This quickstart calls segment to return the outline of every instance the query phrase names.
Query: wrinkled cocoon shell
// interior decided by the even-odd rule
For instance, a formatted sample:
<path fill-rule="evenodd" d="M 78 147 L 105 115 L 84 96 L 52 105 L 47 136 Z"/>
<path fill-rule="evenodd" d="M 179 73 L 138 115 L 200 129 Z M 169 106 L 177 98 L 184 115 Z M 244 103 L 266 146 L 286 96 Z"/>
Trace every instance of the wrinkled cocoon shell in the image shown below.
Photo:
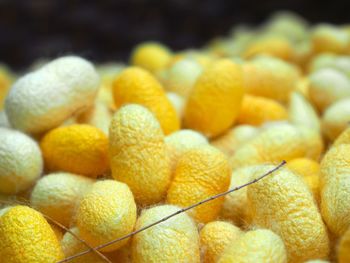
<path fill-rule="evenodd" d="M 211 144 L 212 145 L 220 150 L 228 156 L 231 156 L 235 151 L 237 149 L 242 145 L 247 142 L 254 137 L 259 133 L 259 129 L 256 127 L 248 125 L 238 125 L 233 128 L 221 136 L 217 138 L 216 138 L 210 142 Z"/>
<path fill-rule="evenodd" d="M 350 96 L 350 80 L 343 73 L 331 68 L 324 68 L 312 73 L 309 77 L 310 83 L 309 90 L 309 94 L 311 102 L 317 107 L 320 112 L 324 111 L 328 106 L 337 101 L 345 98 Z"/>
<path fill-rule="evenodd" d="M 25 75 L 16 81 L 12 87 L 5 101 L 5 110 L 12 127 L 30 133 L 42 133 L 58 126 L 78 111 L 85 109 L 91 106 L 96 95 L 99 84 L 99 78 L 92 64 L 84 59 L 73 56 L 68 56 L 54 60 L 48 64 L 36 71 Z"/>
<path fill-rule="evenodd" d="M 36 180 L 40 177 L 43 169 L 43 162 L 40 149 L 35 141 L 27 135 L 17 131 L 4 128 L 0 128 L 0 193 L 9 194 L 14 194 L 26 190 L 33 185 Z"/>
<path fill-rule="evenodd" d="M 290 93 L 296 88 L 297 83 L 299 79 L 299 75 L 297 70 L 292 65 L 277 58 L 265 56 L 259 56 L 253 60 L 244 64 L 243 68 L 244 70 L 246 92 L 253 95 L 267 97 L 284 103 L 288 101 Z"/>
<path fill-rule="evenodd" d="M 310 103 L 303 95 L 298 92 L 293 92 L 291 95 L 288 109 L 289 119 L 292 124 L 298 125 L 311 128 L 317 131 L 320 131 L 320 121 L 316 111 Z"/>
<path fill-rule="evenodd" d="M 323 217 L 329 228 L 338 237 L 341 235 L 350 227 L 350 153 L 350 144 L 338 144 L 340 145 L 333 146 L 326 154 L 322 160 L 321 165 L 321 172 L 320 176 L 321 184 L 321 210 Z"/>
<path fill-rule="evenodd" d="M 144 107 L 139 105 L 126 105 L 119 110 L 113 117 L 110 128 L 110 132 L 109 149 L 112 175 L 116 180 L 124 182 L 129 186 L 133 193 L 138 204 L 145 205 L 153 204 L 159 202 L 165 197 L 171 178 L 171 170 L 170 161 L 164 140 L 164 136 L 159 123 L 151 112 Z"/>
<path fill-rule="evenodd" d="M 115 103 L 117 108 L 130 103 L 140 104 L 149 109 L 157 118 L 165 134 L 172 133 L 180 128 L 180 122 L 174 107 L 166 96 L 166 94 L 161 85 L 154 76 L 145 70 L 137 67 L 129 67 L 122 72 L 115 80 L 113 83 L 113 94 Z"/>
<path fill-rule="evenodd" d="M 274 100 L 267 98 L 256 96 L 248 95 L 248 94 L 244 96 L 241 108 L 237 119 L 237 123 L 241 124 L 256 125 L 260 125 L 266 122 L 272 121 L 285 120 L 288 118 L 287 110 L 284 106 Z"/>
<path fill-rule="evenodd" d="M 253 225 L 270 229 L 282 237 L 286 247 L 289 262 L 303 262 L 306 260 L 316 258 L 327 258 L 329 253 L 329 242 L 327 234 L 327 229 L 323 222 L 320 214 L 309 189 L 302 179 L 287 169 L 282 168 L 263 180 L 248 187 L 248 192 L 249 208 L 252 215 Z M 270 165 L 263 165 L 258 173 L 264 173 L 275 167 Z"/>
<path fill-rule="evenodd" d="M 322 129 L 324 133 L 332 142 L 334 140 L 349 126 L 350 122 L 350 98 L 347 99 L 341 100 L 340 100 L 336 102 L 326 109 L 323 115 L 322 120 Z"/>
<path fill-rule="evenodd" d="M 338 250 L 338 255 L 337 255 L 339 263 L 346 263 L 350 262 L 350 227 L 344 234 L 341 239 L 339 243 Z"/>
<path fill-rule="evenodd" d="M 16 206 L 3 209 L 0 213 L 0 256 L 1 262 L 12 263 L 22 263 L 35 262 L 39 263 L 56 262 L 63 259 L 64 255 L 54 232 L 43 216 L 35 210 L 25 206 Z"/>
<path fill-rule="evenodd" d="M 90 125 L 84 124 L 76 124 L 73 125 L 56 128 L 45 134 L 40 143 L 41 148 L 45 162 L 46 168 L 51 171 L 64 171 L 83 175 L 92 177 L 96 177 L 106 172 L 108 168 L 108 137 L 99 129 Z"/>
<path fill-rule="evenodd" d="M 196 263 L 200 263 L 199 236 L 196 226 L 190 217 L 185 212 L 144 231 L 134 236 L 132 240 L 132 261 L 135 263 L 155 263 L 159 262 L 168 263 L 179 262 Z M 144 210 L 137 221 L 136 230 L 140 229 L 165 217 L 181 209 L 180 208 L 172 205 L 163 205 Z"/>
<path fill-rule="evenodd" d="M 168 191 L 167 198 L 168 203 L 184 207 L 188 206 L 225 191 L 228 189 L 230 177 L 230 170 L 226 156 L 214 147 L 205 145 L 186 152 L 180 159 L 176 167 L 174 178 Z M 220 212 L 223 202 L 223 198 L 219 198 L 217 199 L 190 210 L 189 214 L 193 216 L 197 221 L 206 223 L 215 219 Z"/>
<path fill-rule="evenodd" d="M 204 263 L 216 263 L 219 257 L 225 249 L 229 244 L 236 241 L 242 235 L 242 231 L 234 225 L 230 223 L 222 221 L 212 221 L 203 227 L 200 232 L 201 251 Z"/>
<path fill-rule="evenodd" d="M 267 128 L 254 138 L 239 148 L 230 159 L 230 163 L 233 169 L 234 169 L 244 166 L 265 163 L 275 163 L 280 162 L 283 160 L 289 161 L 295 158 L 305 157 L 318 160 L 323 149 L 323 144 L 321 136 L 318 132 L 308 128 L 294 126 L 289 124 L 277 124 L 268 128 Z"/>
<path fill-rule="evenodd" d="M 113 180 L 106 180 L 104 181 L 99 181 L 93 184 L 91 191 L 86 194 L 81 201 L 76 216 L 78 229 L 82 238 L 93 246 L 100 245 L 118 238 L 130 233 L 134 228 L 136 221 L 136 205 L 132 193 L 127 185 Z M 115 243 L 100 250 L 106 252 L 113 251 L 123 246 L 127 243 L 128 239 Z"/>
<path fill-rule="evenodd" d="M 85 177 L 73 174 L 60 172 L 62 173 L 55 173 L 45 176 L 38 181 L 32 191 L 30 201 L 32 206 L 37 210 L 64 225 L 69 227 L 73 220 L 76 210 L 82 197 L 90 190 L 94 180 Z"/>
<path fill-rule="evenodd" d="M 218 263 L 230 263 L 234 262 L 247 263 L 253 262 L 264 263 L 268 263 L 272 262 L 277 263 L 286 263 L 287 261 L 286 249 L 281 238 L 273 232 L 269 230 L 265 229 L 259 229 L 250 231 L 242 235 L 238 240 L 233 242 L 227 247 L 218 261 Z"/>
<path fill-rule="evenodd" d="M 233 125 L 237 117 L 241 104 L 244 92 L 243 73 L 240 67 L 227 59 L 223 59 L 215 62 L 208 66 L 198 78 L 189 96 L 185 110 L 184 119 L 184 125 L 191 129 L 197 130 L 209 137 L 214 137 L 224 132 Z"/>
<path fill-rule="evenodd" d="M 186 152 L 192 149 L 208 144 L 208 141 L 205 136 L 204 136 L 198 132 L 192 130 L 188 130 L 184 129 L 185 130 L 180 130 L 169 135 L 165 137 L 165 142 L 167 149 L 168 154 L 170 157 L 171 166 L 173 171 L 175 170 L 178 161 L 182 156 Z"/>

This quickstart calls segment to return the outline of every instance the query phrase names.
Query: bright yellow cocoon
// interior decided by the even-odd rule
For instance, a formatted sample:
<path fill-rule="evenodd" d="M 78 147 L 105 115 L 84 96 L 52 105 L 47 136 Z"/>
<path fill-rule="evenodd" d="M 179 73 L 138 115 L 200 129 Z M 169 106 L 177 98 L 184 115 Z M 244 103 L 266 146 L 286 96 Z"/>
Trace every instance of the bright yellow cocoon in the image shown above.
<path fill-rule="evenodd" d="M 237 227 L 229 222 L 219 221 L 212 221 L 204 226 L 200 232 L 200 238 L 202 255 L 204 263 L 213 263 L 217 262 L 218 258 L 229 244 L 236 241 L 242 235 L 242 231 Z"/>
<path fill-rule="evenodd" d="M 288 262 L 303 262 L 306 260 L 316 258 L 327 258 L 329 253 L 329 242 L 326 228 L 310 191 L 302 179 L 287 169 L 282 168 L 259 182 L 248 187 L 248 198 L 250 206 L 249 209 L 252 214 L 253 224 L 257 226 L 270 229 L 282 237 L 286 247 L 288 256 Z M 262 174 L 275 167 L 271 165 L 263 165 L 258 173 Z"/>
<path fill-rule="evenodd" d="M 233 128 L 221 136 L 211 141 L 210 143 L 228 156 L 230 156 L 242 145 L 247 142 L 254 137 L 259 133 L 259 129 L 256 127 L 249 125 L 238 125 Z"/>
<path fill-rule="evenodd" d="M 326 154 L 322 160 L 321 165 L 321 172 L 320 176 L 321 184 L 321 210 L 323 217 L 329 228 L 338 238 L 341 235 L 350 227 L 350 190 L 349 192 L 350 184 L 350 144 L 341 144 L 331 148 Z"/>
<path fill-rule="evenodd" d="M 262 97 L 249 95 L 245 95 L 243 99 L 242 105 L 237 119 L 237 123 L 241 124 L 256 125 L 260 125 L 266 122 L 272 121 L 285 120 L 288 118 L 287 110 L 284 106 L 277 102 L 271 99 Z"/>
<path fill-rule="evenodd" d="M 169 158 L 164 140 L 164 136 L 159 123 L 151 112 L 142 106 L 136 105 L 128 105 L 121 108 L 113 117 L 110 128 L 110 136 L 109 147 L 112 175 L 116 180 L 126 183 L 132 191 L 138 204 L 145 205 L 153 204 L 159 202 L 165 197 L 171 178 L 171 170 Z"/>
<path fill-rule="evenodd" d="M 350 227 L 344 234 L 341 239 L 338 248 L 338 255 L 337 255 L 339 263 L 345 263 L 350 262 Z"/>
<path fill-rule="evenodd" d="M 237 240 L 228 245 L 218 261 L 218 263 L 233 263 L 231 262 L 248 263 L 254 262 L 263 263 L 268 263 L 272 262 L 277 263 L 287 263 L 287 258 L 285 246 L 281 238 L 273 232 L 269 230 L 265 229 L 259 229 L 257 230 L 250 231 L 244 234 Z"/>
<path fill-rule="evenodd" d="M 132 240 L 132 262 L 137 263 L 154 263 L 158 262 L 169 263 L 177 262 L 200 263 L 199 238 L 197 228 L 193 221 L 186 213 L 182 213 L 164 222 L 154 226 L 134 236 Z M 161 219 L 181 209 L 180 208 L 172 205 L 161 205 L 143 211 L 141 215 L 137 220 L 136 229 L 137 230 Z"/>
<path fill-rule="evenodd" d="M 165 68 L 169 63 L 172 56 L 171 51 L 166 47 L 159 43 L 155 42 L 146 42 L 134 47 L 136 48 L 132 51 L 131 60 L 131 64 L 141 67 L 152 72 L 156 72 L 160 70 Z"/>
<path fill-rule="evenodd" d="M 244 92 L 243 74 L 241 68 L 227 59 L 223 59 L 215 62 L 208 66 L 198 78 L 188 99 L 184 115 L 184 125 L 191 129 L 197 130 L 209 137 L 214 137 L 224 132 L 233 125 L 237 117 L 241 104 Z"/>
<path fill-rule="evenodd" d="M 295 90 L 299 79 L 299 73 L 292 65 L 277 58 L 265 56 L 260 56 L 255 58 L 251 61 L 244 64 L 243 69 L 244 69 L 245 85 L 247 93 L 253 95 L 266 97 L 285 103 L 289 100 L 290 93 Z"/>
<path fill-rule="evenodd" d="M 82 125 L 73 125 L 57 128 L 52 130 L 43 137 L 40 144 L 44 157 L 46 168 L 52 171 L 63 171 L 94 177 L 101 175 L 107 171 L 108 167 L 108 140 L 106 135 L 102 131 L 95 127 L 88 125 L 80 124 Z"/>
<path fill-rule="evenodd" d="M 256 137 L 239 148 L 230 159 L 230 163 L 233 169 L 245 166 L 264 163 L 276 163 L 284 160 L 288 161 L 296 158 L 305 157 L 318 160 L 323 149 L 323 142 L 320 134 L 312 129 L 294 126 L 289 124 L 279 124 L 268 128 L 260 133 Z"/>
<path fill-rule="evenodd" d="M 214 147 L 208 145 L 197 148 L 187 152 L 182 156 L 178 162 L 175 172 L 174 178 L 168 191 L 167 200 L 168 203 L 184 207 L 188 206 L 214 195 L 225 191 L 228 189 L 230 177 L 230 171 L 226 156 Z M 223 202 L 223 198 L 219 198 L 217 199 L 190 210 L 189 213 L 198 221 L 206 223 L 215 219 L 218 215 L 221 209 Z"/>
<path fill-rule="evenodd" d="M 125 104 L 133 103 L 142 105 L 149 109 L 156 117 L 159 121 L 164 133 L 167 134 L 174 132 L 180 128 L 180 122 L 174 107 L 173 107 L 161 85 L 154 76 L 145 70 L 137 67 L 130 67 L 126 69 L 117 77 L 113 83 L 113 94 L 115 103 L 118 108 Z"/>
<path fill-rule="evenodd" d="M 1 211 L 0 218 L 0 256 L 1 262 L 12 263 L 26 263 L 30 262 L 45 263 L 51 262 L 54 263 L 64 258 L 64 256 L 59 243 L 53 230 L 43 216 L 35 210 L 25 206 L 8 207 Z"/>
<path fill-rule="evenodd" d="M 84 196 L 77 211 L 77 224 L 81 237 L 90 244 L 94 246 L 100 245 L 128 234 L 133 231 L 136 220 L 136 205 L 132 193 L 127 185 L 113 180 L 105 180 L 94 183 L 90 192 Z M 123 246 L 127 243 L 128 239 L 121 241 L 100 250 L 107 252 L 115 250 Z"/>
<path fill-rule="evenodd" d="M 38 181 L 32 191 L 30 201 L 32 206 L 39 211 L 62 224 L 68 227 L 73 221 L 76 210 L 82 197 L 90 190 L 94 180 L 92 180 L 83 176 L 61 172 L 63 173 L 53 173 L 43 177 Z"/>

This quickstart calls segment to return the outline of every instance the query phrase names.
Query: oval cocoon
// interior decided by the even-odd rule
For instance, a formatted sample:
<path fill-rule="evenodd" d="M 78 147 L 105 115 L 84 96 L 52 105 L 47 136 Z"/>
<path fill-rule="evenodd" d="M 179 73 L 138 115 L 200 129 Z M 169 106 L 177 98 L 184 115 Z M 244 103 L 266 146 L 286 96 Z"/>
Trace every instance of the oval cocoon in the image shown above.
<path fill-rule="evenodd" d="M 113 180 L 105 180 L 94 183 L 90 192 L 87 193 L 82 199 L 78 208 L 76 217 L 77 219 L 77 224 L 81 237 L 91 245 L 93 246 L 97 246 L 128 234 L 133 231 L 136 220 L 136 205 L 132 193 L 127 185 Z M 116 250 L 126 244 L 129 239 L 125 239 L 102 249 L 101 250 L 105 252 Z"/>
<path fill-rule="evenodd" d="M 1 211 L 0 216 L 0 259 L 7 263 L 21 263 L 36 262 L 40 263 L 55 262 L 63 259 L 64 255 L 54 232 L 43 216 L 35 210 L 25 206 L 8 207 Z"/>
<path fill-rule="evenodd" d="M 170 182 L 171 176 L 170 162 L 161 128 L 158 122 L 151 112 L 142 106 L 136 105 L 126 105 L 119 110 L 113 117 L 110 128 L 110 132 L 109 149 L 112 175 L 116 180 L 121 181 L 127 184 L 133 192 L 135 199 L 139 204 L 146 205 L 152 204 L 160 201 L 164 198 Z"/>
<path fill-rule="evenodd" d="M 199 238 L 196 226 L 190 217 L 186 213 L 182 213 L 166 221 L 152 227 L 134 236 L 132 240 L 132 262 L 136 263 L 149 262 L 155 263 L 158 262 L 170 263 L 177 262 L 200 263 Z M 143 211 L 136 224 L 136 230 L 140 229 L 165 217 L 181 209 L 180 208 L 172 205 L 161 205 Z"/>
<path fill-rule="evenodd" d="M 26 190 L 35 183 L 35 182 L 41 175 L 43 168 L 43 164 L 42 155 L 39 147 L 35 141 L 25 134 L 18 131 L 12 130 L 5 128 L 0 128 L 0 193 L 7 194 L 14 194 Z"/>
<path fill-rule="evenodd" d="M 209 137 L 214 137 L 224 132 L 233 125 L 237 117 L 241 104 L 244 92 L 243 73 L 241 68 L 227 59 L 224 59 L 214 62 L 204 70 L 204 71 L 198 78 L 190 94 L 185 108 L 184 119 L 184 125 L 191 129 L 197 130 Z"/>

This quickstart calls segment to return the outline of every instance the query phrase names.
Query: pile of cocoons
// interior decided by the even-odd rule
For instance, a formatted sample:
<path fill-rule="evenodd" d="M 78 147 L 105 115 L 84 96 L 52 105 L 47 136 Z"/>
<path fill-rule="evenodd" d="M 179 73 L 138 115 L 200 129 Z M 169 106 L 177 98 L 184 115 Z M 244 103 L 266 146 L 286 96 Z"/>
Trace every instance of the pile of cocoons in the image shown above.
<path fill-rule="evenodd" d="M 350 25 L 309 24 L 297 15 L 287 12 L 279 12 L 270 17 L 266 23 L 258 27 L 238 25 L 225 37 L 215 39 L 202 48 L 174 51 L 159 42 L 144 42 L 134 48 L 128 64 L 114 63 L 99 65 L 77 56 L 63 56 L 31 68 L 17 76 L 5 66 L 0 66 L 0 263 L 56 263 L 60 262 L 91 263 L 109 262 L 118 263 L 200 263 L 259 263 L 350 262 Z M 252 181 L 275 168 L 283 161 L 287 163 L 259 181 L 171 217 L 170 215 L 218 194 Z"/>

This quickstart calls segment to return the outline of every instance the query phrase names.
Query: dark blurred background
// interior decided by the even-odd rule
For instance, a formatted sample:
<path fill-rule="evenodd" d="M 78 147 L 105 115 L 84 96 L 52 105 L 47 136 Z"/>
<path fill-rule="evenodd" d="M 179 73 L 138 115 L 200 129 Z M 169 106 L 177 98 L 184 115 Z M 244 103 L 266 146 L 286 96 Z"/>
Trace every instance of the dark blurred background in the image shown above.
<path fill-rule="evenodd" d="M 133 46 L 141 41 L 150 40 L 158 40 L 176 50 L 192 47 L 200 47 L 214 37 L 226 34 L 232 26 L 239 23 L 258 24 L 264 21 L 273 12 L 281 9 L 294 11 L 304 17 L 311 22 L 329 22 L 339 24 L 349 22 L 350 1 L 334 0 L 330 1 L 280 0 L 199 0 L 195 1 L 187 0 L 137 0 L 95 1 L 59 0 L 55 1 L 45 0 L 22 1 L 10 0 L 6 1 L 0 0 L 0 61 L 18 70 L 25 68 L 38 58 L 46 57 L 50 58 L 69 53 L 79 54 L 96 62 L 105 62 L 122 60 L 126 61 Z"/>

